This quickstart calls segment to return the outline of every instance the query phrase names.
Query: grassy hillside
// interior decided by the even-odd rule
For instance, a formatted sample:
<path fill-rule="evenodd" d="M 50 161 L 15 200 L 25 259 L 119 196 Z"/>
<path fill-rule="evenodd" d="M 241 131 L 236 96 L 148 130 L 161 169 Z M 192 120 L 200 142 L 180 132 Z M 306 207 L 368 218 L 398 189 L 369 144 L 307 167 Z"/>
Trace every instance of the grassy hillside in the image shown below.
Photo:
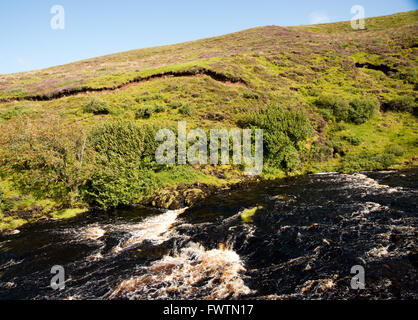
<path fill-rule="evenodd" d="M 212 128 L 253 127 L 263 128 L 265 133 L 265 165 L 262 177 L 271 178 L 284 175 L 331 170 L 344 172 L 416 166 L 418 160 L 417 123 L 417 67 L 418 11 L 366 19 L 366 30 L 352 30 L 349 22 L 292 27 L 265 26 L 221 36 L 173 45 L 129 51 L 36 71 L 0 76 L 0 160 L 1 164 L 0 203 L 3 227 L 15 227 L 25 222 L 51 215 L 58 217 L 69 215 L 89 207 L 107 208 L 151 199 L 149 203 L 159 206 L 175 205 L 177 194 L 186 204 L 202 196 L 202 190 L 192 185 L 218 186 L 242 180 L 243 172 L 241 166 L 158 166 L 152 157 L 156 147 L 153 136 L 158 128 L 175 127 L 178 120 L 186 120 L 189 128 L 198 127 L 208 130 Z"/>

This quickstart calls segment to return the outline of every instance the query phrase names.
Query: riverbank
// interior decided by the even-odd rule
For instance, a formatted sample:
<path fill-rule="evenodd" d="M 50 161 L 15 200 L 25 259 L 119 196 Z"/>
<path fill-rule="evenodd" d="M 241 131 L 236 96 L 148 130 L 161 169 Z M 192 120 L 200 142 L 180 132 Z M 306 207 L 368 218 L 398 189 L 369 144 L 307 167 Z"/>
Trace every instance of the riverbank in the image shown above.
<path fill-rule="evenodd" d="M 186 184 L 182 181 L 171 182 L 166 187 L 156 190 L 152 195 L 140 198 L 137 202 L 132 204 L 132 206 L 141 206 L 160 209 L 170 210 L 174 210 L 186 207 L 190 208 L 207 198 L 213 195 L 233 190 L 244 189 L 254 184 L 269 181 L 273 181 L 279 179 L 295 177 L 314 173 L 327 172 L 319 170 L 319 168 L 330 168 L 328 164 L 324 163 L 315 169 L 307 167 L 300 171 L 286 173 L 280 170 L 269 171 L 257 176 L 246 176 L 243 173 L 228 166 L 224 166 L 215 172 L 211 171 L 214 176 L 209 177 L 199 176 L 200 180 L 193 181 Z M 21 207 L 25 205 L 32 207 L 24 209 L 8 212 L 0 212 L 0 233 L 4 235 L 19 232 L 18 229 L 26 225 L 48 220 L 70 219 L 83 214 L 87 214 L 91 209 L 86 206 L 82 206 L 70 208 L 57 208 L 52 200 L 37 200 L 30 198 L 24 203 L 20 204 Z M 386 169 L 399 171 L 418 168 L 418 163 L 412 162 L 407 162 L 392 168 L 386 168 Z M 17 201 L 22 201 L 21 196 L 10 196 Z M 334 170 L 329 170 L 328 172 L 334 172 Z"/>

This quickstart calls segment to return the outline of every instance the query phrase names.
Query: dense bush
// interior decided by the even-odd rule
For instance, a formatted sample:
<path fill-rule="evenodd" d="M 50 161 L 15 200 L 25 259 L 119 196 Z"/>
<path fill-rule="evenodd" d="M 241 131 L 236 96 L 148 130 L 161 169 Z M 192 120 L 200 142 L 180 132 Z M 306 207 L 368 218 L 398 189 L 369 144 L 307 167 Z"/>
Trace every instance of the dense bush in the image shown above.
<path fill-rule="evenodd" d="M 378 104 L 375 100 L 373 100 L 366 98 L 360 98 L 356 97 L 350 101 L 349 105 L 350 105 L 348 122 L 352 122 L 358 124 L 364 123 L 365 122 L 372 117 L 375 112 L 377 108 Z"/>
<path fill-rule="evenodd" d="M 308 136 L 312 133 L 313 129 L 305 113 L 301 110 L 289 109 L 274 105 L 253 113 L 248 114 L 240 125 L 263 129 L 263 134 L 264 162 L 273 166 L 289 170 L 296 170 L 300 165 L 300 154 L 301 148 L 299 142 L 305 141 Z"/>
<path fill-rule="evenodd" d="M 381 107 L 384 112 L 388 111 L 405 112 L 409 112 L 418 115 L 418 104 L 413 96 L 409 96 L 403 95 L 405 96 L 400 96 L 388 101 L 383 102 Z"/>
<path fill-rule="evenodd" d="M 345 135 L 342 138 L 351 144 L 355 146 L 356 146 L 360 145 L 363 141 L 362 139 L 353 135 L 349 134 Z"/>
<path fill-rule="evenodd" d="M 64 123 L 59 116 L 49 115 L 43 118 L 33 120 L 23 117 L 17 118 L 6 123 L 0 133 L 0 169 L 9 176 L 18 188 L 24 193 L 30 193 L 39 198 L 51 197 L 65 205 L 71 205 L 79 199 L 79 189 L 90 176 L 93 170 L 92 160 L 94 155 L 87 142 L 87 137 L 82 127 L 75 123 Z"/>
<path fill-rule="evenodd" d="M 243 92 L 243 97 L 246 99 L 255 99 L 255 100 L 259 99 L 259 95 L 258 94 L 253 92 L 248 91 L 244 93 Z"/>
<path fill-rule="evenodd" d="M 129 204 L 137 200 L 140 195 L 148 193 L 156 184 L 155 176 L 152 170 L 144 165 L 144 157 L 152 155 L 155 142 L 149 145 L 154 138 L 154 128 L 150 126 L 141 125 L 131 121 L 114 120 L 100 125 L 94 128 L 90 135 L 90 143 L 93 149 L 96 153 L 95 164 L 95 171 L 84 188 L 84 199 L 93 206 L 105 209 L 116 206 Z"/>
<path fill-rule="evenodd" d="M 187 104 L 187 105 L 182 106 L 179 110 L 179 112 L 180 114 L 189 116 L 193 114 L 194 112 L 194 110 L 192 106 Z"/>
<path fill-rule="evenodd" d="M 136 119 L 147 119 L 151 117 L 155 110 L 154 106 L 148 105 L 146 105 L 141 107 L 136 110 L 135 115 Z"/>
<path fill-rule="evenodd" d="M 166 110 L 165 106 L 164 105 L 156 104 L 154 107 L 154 112 L 158 113 L 165 112 Z"/>
<path fill-rule="evenodd" d="M 398 157 L 399 157 L 405 154 L 406 151 L 402 146 L 398 145 L 389 145 L 385 150 L 386 153 L 392 154 Z"/>
<path fill-rule="evenodd" d="M 174 101 L 170 103 L 169 106 L 171 108 L 176 109 L 182 106 L 182 103 L 180 102 Z"/>
<path fill-rule="evenodd" d="M 12 200 L 6 198 L 1 186 L 0 187 L 0 212 L 8 211 L 12 209 L 14 205 Z"/>
<path fill-rule="evenodd" d="M 362 98 L 356 97 L 349 101 L 341 97 L 333 95 L 322 95 L 315 101 L 315 105 L 321 109 L 328 109 L 332 110 L 333 115 L 337 121 L 343 121 L 358 124 L 364 123 L 366 121 L 373 115 L 377 107 L 378 103 L 374 100 L 366 98 Z M 324 112 L 322 112 L 322 113 L 324 117 Z"/>
<path fill-rule="evenodd" d="M 354 172 L 364 170 L 371 170 L 386 169 L 395 164 L 396 163 L 396 159 L 395 155 L 391 153 L 379 154 L 370 154 L 366 152 L 363 152 L 359 154 L 348 155 L 342 158 L 340 165 L 339 171 L 344 172 Z"/>
<path fill-rule="evenodd" d="M 84 105 L 83 106 L 83 112 L 88 113 L 92 113 L 96 115 L 103 114 L 108 114 L 111 112 L 110 108 L 106 102 L 98 98 L 93 97 Z"/>

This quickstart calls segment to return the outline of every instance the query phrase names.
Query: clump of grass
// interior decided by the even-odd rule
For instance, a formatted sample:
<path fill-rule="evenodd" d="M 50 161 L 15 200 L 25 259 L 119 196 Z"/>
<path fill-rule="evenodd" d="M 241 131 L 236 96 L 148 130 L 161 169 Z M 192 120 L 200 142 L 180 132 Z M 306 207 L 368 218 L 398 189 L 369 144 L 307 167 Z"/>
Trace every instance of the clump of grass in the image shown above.
<path fill-rule="evenodd" d="M 142 102 L 150 101 L 155 100 L 161 100 L 165 97 L 160 93 L 157 93 L 151 96 L 147 95 L 137 97 L 135 100 L 135 101 L 139 103 Z"/>
<path fill-rule="evenodd" d="M 343 139 L 353 145 L 356 146 L 360 145 L 363 141 L 364 140 L 360 138 L 350 134 L 345 134 L 347 135 L 342 136 L 342 140 Z"/>
<path fill-rule="evenodd" d="M 154 112 L 158 113 L 165 112 L 166 110 L 165 106 L 164 105 L 156 104 L 154 107 Z"/>
<path fill-rule="evenodd" d="M 387 147 L 385 151 L 386 153 L 393 154 L 395 156 L 399 157 L 405 154 L 406 152 L 405 148 L 399 145 L 391 145 Z"/>
<path fill-rule="evenodd" d="M 175 102 L 171 102 L 169 105 L 170 108 L 176 109 L 182 106 L 182 103 L 177 101 L 173 101 Z"/>
<path fill-rule="evenodd" d="M 179 109 L 179 113 L 183 115 L 190 116 L 194 113 L 194 108 L 190 105 L 188 104 L 183 106 Z"/>
<path fill-rule="evenodd" d="M 155 110 L 154 106 L 149 105 L 145 105 L 137 109 L 135 113 L 135 118 L 138 119 L 147 119 L 151 117 Z"/>
<path fill-rule="evenodd" d="M 246 99 L 255 99 L 255 100 L 259 99 L 259 95 L 256 93 L 249 91 L 243 93 L 243 97 Z"/>
<path fill-rule="evenodd" d="M 241 212 L 241 218 L 243 221 L 244 222 L 248 223 L 253 222 L 252 218 L 259 210 L 263 209 L 263 206 L 258 206 L 248 209 L 245 210 Z"/>
<path fill-rule="evenodd" d="M 22 116 L 20 115 L 24 116 L 31 113 L 32 111 L 28 108 L 25 106 L 16 106 L 11 109 L 3 111 L 0 111 L 0 118 L 4 119 L 5 120 L 9 120 L 13 118 L 13 117 Z"/>
<path fill-rule="evenodd" d="M 87 103 L 83 105 L 83 112 L 88 113 L 92 113 L 96 115 L 104 114 L 108 114 L 112 112 L 108 104 L 104 101 L 96 97 L 92 97 Z"/>

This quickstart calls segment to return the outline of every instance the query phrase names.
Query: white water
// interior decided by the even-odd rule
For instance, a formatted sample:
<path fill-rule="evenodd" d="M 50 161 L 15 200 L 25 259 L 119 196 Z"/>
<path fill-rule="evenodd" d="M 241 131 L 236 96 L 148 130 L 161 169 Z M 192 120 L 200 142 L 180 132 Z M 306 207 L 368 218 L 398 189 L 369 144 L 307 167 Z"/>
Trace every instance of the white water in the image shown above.
<path fill-rule="evenodd" d="M 158 244 L 169 239 L 169 235 L 165 234 L 170 228 L 173 224 L 179 215 L 184 212 L 187 208 L 176 210 L 169 210 L 162 214 L 152 217 L 146 219 L 137 224 L 125 224 L 119 225 L 114 227 L 113 230 L 117 230 L 128 231 L 130 237 L 126 240 L 122 240 L 112 251 L 112 253 L 117 253 L 136 244 L 143 242 L 145 240 L 149 240 L 157 244 Z"/>
<path fill-rule="evenodd" d="M 197 243 L 190 243 L 188 247 L 183 248 L 177 253 L 173 255 L 167 255 L 147 267 L 141 268 L 144 274 L 122 281 L 112 293 L 109 298 L 148 299 L 191 299 L 194 297 L 201 299 L 218 299 L 233 298 L 251 293 L 251 290 L 245 285 L 241 275 L 245 270 L 243 263 L 237 253 L 231 249 L 222 245 L 217 249 L 206 250 L 203 246 Z"/>

